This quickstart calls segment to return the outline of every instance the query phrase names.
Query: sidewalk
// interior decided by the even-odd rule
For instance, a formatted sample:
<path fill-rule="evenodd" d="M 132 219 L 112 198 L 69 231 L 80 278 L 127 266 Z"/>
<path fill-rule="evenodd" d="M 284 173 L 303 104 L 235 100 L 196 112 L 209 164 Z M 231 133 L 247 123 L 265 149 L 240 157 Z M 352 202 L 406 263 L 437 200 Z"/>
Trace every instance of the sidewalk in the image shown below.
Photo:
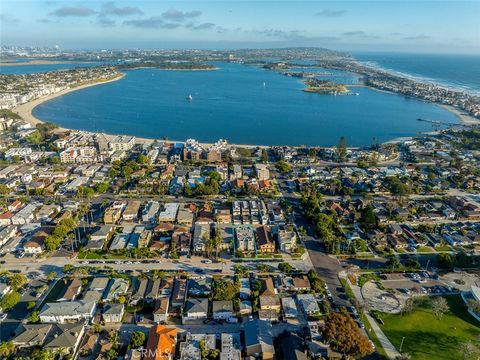
<path fill-rule="evenodd" d="M 371 327 L 383 348 L 385 352 L 389 359 L 395 359 L 400 354 L 387 337 L 381 329 L 373 318 L 365 311 L 364 313 Z M 345 279 L 350 286 L 355 297 L 360 304 L 363 305 L 364 301 L 363 297 L 361 293 L 361 289 L 359 286 L 351 284 L 344 271 L 338 276 Z"/>

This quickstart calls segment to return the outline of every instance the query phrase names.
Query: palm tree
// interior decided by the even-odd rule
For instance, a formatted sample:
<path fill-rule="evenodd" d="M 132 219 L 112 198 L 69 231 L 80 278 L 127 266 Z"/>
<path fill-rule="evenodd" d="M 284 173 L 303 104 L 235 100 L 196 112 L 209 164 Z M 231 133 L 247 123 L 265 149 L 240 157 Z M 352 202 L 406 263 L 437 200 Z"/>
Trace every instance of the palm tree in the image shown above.
<path fill-rule="evenodd" d="M 0 356 L 5 357 L 14 354 L 15 348 L 13 341 L 7 341 L 9 342 L 4 342 L 0 343 Z"/>

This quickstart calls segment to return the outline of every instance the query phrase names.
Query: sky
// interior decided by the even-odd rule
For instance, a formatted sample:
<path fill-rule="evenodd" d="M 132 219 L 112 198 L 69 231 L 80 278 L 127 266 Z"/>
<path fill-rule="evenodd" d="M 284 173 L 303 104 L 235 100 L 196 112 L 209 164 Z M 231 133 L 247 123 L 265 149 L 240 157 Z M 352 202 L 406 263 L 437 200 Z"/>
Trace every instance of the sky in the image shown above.
<path fill-rule="evenodd" d="M 380 1 L 243 1 L 239 0 L 195 1 L 145 1 L 137 0 L 106 2 L 99 0 L 82 1 L 0 0 L 0 45 L 33 46 L 59 46 L 63 49 L 181 48 L 208 48 L 212 49 L 281 47 L 292 46 L 315 46 L 348 51 L 382 51 L 432 53 L 480 54 L 480 1 L 432 1 L 428 0 Z"/>

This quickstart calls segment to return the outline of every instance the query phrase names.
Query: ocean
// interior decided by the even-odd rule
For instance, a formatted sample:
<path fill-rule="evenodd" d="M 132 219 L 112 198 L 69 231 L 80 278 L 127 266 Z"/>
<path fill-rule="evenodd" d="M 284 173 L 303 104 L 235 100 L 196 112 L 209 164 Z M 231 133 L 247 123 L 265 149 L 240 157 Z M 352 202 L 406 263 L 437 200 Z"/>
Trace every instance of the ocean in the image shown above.
<path fill-rule="evenodd" d="M 480 95 L 480 55 L 462 55 L 440 54 L 417 54 L 395 53 L 367 52 L 352 52 L 353 57 L 359 61 L 366 64 L 420 80 L 435 83 L 446 87 Z"/>
<path fill-rule="evenodd" d="M 259 67 L 220 62 L 218 71 L 164 71 L 156 69 L 143 69 L 128 71 L 122 80 L 75 91 L 37 106 L 32 113 L 37 117 L 68 128 L 127 134 L 149 138 L 160 138 L 167 137 L 174 140 L 197 139 L 203 142 L 212 142 L 224 137 L 231 143 L 246 144 L 331 146 L 337 144 L 339 137 L 345 136 L 349 146 L 366 146 L 371 144 L 374 138 L 378 141 L 385 141 L 400 137 L 416 135 L 438 129 L 429 123 L 416 121 L 417 117 L 456 124 L 458 120 L 453 114 L 434 104 L 398 95 L 361 87 L 350 88 L 359 96 L 337 96 L 306 93 L 302 91 L 305 86 L 300 79 L 286 76 Z M 339 78 L 354 85 L 357 81 L 354 75 L 342 72 L 333 72 L 332 79 Z M 193 97 L 191 102 L 186 99 L 189 94 Z"/>

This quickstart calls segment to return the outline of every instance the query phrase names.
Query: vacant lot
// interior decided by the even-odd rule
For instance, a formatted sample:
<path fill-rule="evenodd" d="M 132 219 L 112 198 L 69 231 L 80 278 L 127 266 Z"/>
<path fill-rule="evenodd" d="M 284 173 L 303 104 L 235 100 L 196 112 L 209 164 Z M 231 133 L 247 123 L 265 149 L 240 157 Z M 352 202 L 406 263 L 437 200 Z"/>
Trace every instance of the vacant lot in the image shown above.
<path fill-rule="evenodd" d="M 454 296 L 445 296 L 448 302 L 450 310 L 445 314 L 441 320 L 437 319 L 433 314 L 429 304 L 431 299 L 426 297 L 418 300 L 418 304 L 412 312 L 404 315 L 383 314 L 382 319 L 385 324 L 380 326 L 394 346 L 399 349 L 403 337 L 404 339 L 402 353 L 409 353 L 413 359 L 428 360 L 461 359 L 460 344 L 470 341 L 477 342 L 480 335 L 480 325 L 468 312 L 460 296 L 456 295 Z"/>

